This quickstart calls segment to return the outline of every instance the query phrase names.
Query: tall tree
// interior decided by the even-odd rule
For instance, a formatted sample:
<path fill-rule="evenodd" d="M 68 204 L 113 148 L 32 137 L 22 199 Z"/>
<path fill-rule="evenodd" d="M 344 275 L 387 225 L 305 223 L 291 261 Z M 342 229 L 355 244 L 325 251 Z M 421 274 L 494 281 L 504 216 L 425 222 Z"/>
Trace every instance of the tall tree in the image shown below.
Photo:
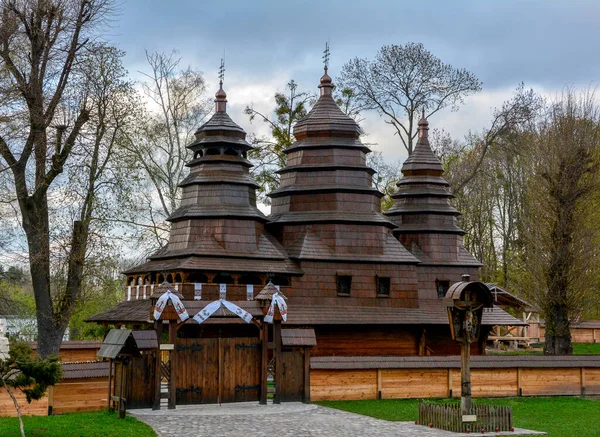
<path fill-rule="evenodd" d="M 50 282 L 50 228 L 48 191 L 62 173 L 84 125 L 91 118 L 84 94 L 66 106 L 74 115 L 70 124 L 66 126 L 58 119 L 62 112 L 58 109 L 63 103 L 75 69 L 85 53 L 97 24 L 102 22 L 112 5 L 109 0 L 47 0 L 43 1 L 23 0 L 4 0 L 0 5 L 0 108 L 0 155 L 12 174 L 12 181 L 18 202 L 22 225 L 27 241 L 32 282 L 36 303 L 36 313 L 39 331 L 39 354 L 43 357 L 57 352 L 66 326 L 63 314 L 69 314 L 76 296 L 67 294 L 58 299 L 52 293 Z M 79 225 L 75 224 L 73 233 L 77 234 Z"/>
<path fill-rule="evenodd" d="M 344 65 L 337 85 L 344 90 L 351 90 L 360 110 L 375 110 L 385 117 L 387 123 L 393 126 L 409 154 L 413 152 L 413 144 L 417 134 L 416 126 L 421 110 L 425 110 L 427 118 L 445 108 L 450 106 L 455 111 L 463 102 L 465 97 L 481 90 L 481 83 L 474 74 L 464 69 L 458 69 L 446 64 L 430 52 L 421 43 L 408 43 L 404 45 L 387 45 L 382 47 L 372 62 L 366 59 L 355 58 Z"/>
<path fill-rule="evenodd" d="M 176 52 L 166 53 L 145 53 L 150 72 L 144 73 L 146 80 L 141 84 L 147 104 L 137 109 L 137 129 L 129 135 L 125 146 L 129 152 L 129 159 L 133 168 L 142 167 L 142 176 L 147 182 L 147 187 L 142 193 L 143 205 L 139 205 L 140 217 L 134 222 L 145 229 L 150 237 L 150 250 L 163 246 L 169 240 L 167 235 L 169 228 L 166 219 L 179 205 L 181 192 L 179 185 L 187 175 L 186 163 L 191 159 L 191 153 L 186 147 L 193 139 L 193 135 L 210 113 L 212 107 L 206 95 L 206 85 L 202 72 L 191 67 L 181 68 L 181 59 Z"/>
<path fill-rule="evenodd" d="M 544 353 L 550 355 L 562 355 L 572 353 L 570 330 L 570 318 L 582 305 L 586 296 L 597 292 L 599 268 L 598 256 L 600 230 L 598 226 L 600 219 L 597 206 L 600 199 L 600 113 L 594 93 L 589 92 L 578 96 L 573 90 L 567 90 L 559 100 L 548 105 L 545 116 L 540 122 L 531 160 L 534 164 L 535 175 L 531 181 L 527 195 L 526 238 L 526 253 L 522 286 L 540 308 L 546 324 Z"/>
<path fill-rule="evenodd" d="M 248 155 L 255 163 L 253 173 L 261 187 L 259 191 L 260 200 L 268 204 L 269 200 L 267 194 L 279 185 L 279 176 L 275 171 L 286 166 L 286 155 L 282 152 L 294 142 L 293 131 L 294 124 L 306 115 L 315 97 L 307 92 L 298 92 L 296 82 L 292 79 L 286 86 L 288 93 L 277 92 L 274 97 L 275 101 L 274 119 L 256 109 L 251 105 L 244 108 L 251 121 L 257 118 L 269 126 L 270 136 L 251 136 L 251 143 L 254 148 Z"/>

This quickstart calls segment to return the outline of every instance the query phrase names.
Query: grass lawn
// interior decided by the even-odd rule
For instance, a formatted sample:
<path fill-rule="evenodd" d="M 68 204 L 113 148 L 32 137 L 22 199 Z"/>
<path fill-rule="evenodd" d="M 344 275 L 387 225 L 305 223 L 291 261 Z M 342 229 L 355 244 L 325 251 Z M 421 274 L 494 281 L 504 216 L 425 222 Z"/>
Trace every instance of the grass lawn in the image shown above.
<path fill-rule="evenodd" d="M 600 355 L 600 343 L 592 344 L 594 343 L 573 343 L 573 355 Z M 518 350 L 499 351 L 493 350 L 489 350 L 485 353 L 488 355 L 543 355 L 543 349 L 520 349 Z"/>
<path fill-rule="evenodd" d="M 481 403 L 499 405 L 507 405 L 513 407 L 513 426 L 547 432 L 550 437 L 596 437 L 600 435 L 600 401 L 573 397 L 546 397 L 532 398 L 524 397 L 522 398 L 474 399 L 474 403 Z M 415 421 L 418 417 L 418 404 L 422 400 L 368 400 L 366 401 L 328 401 L 316 402 L 321 405 L 391 421 Z M 433 402 L 446 402 L 446 400 L 433 400 Z"/>
<path fill-rule="evenodd" d="M 101 411 L 86 413 L 74 413 L 52 416 L 23 416 L 25 432 L 28 437 L 96 437 L 127 436 L 146 437 L 156 436 L 155 432 L 147 425 L 130 416 L 122 420 L 118 419 L 116 412 Z M 0 436 L 5 437 L 20 437 L 18 418 L 0 418 Z"/>

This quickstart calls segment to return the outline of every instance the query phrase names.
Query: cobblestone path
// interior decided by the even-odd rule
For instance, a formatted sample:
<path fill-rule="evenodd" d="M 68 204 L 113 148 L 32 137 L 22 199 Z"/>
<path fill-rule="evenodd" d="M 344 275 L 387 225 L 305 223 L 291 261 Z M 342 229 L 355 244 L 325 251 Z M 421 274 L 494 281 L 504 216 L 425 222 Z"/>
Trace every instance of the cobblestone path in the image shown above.
<path fill-rule="evenodd" d="M 431 429 L 409 422 L 391 422 L 310 404 L 294 403 L 261 406 L 255 402 L 217 405 L 178 406 L 175 410 L 164 409 L 156 411 L 145 409 L 127 411 L 131 415 L 148 424 L 162 437 L 192 436 L 199 437 L 274 437 L 314 437 L 318 436 L 363 437 L 421 436 L 428 437 L 456 437 L 476 434 L 461 434 Z M 518 429 L 505 435 L 546 435 Z M 487 435 L 504 435 L 489 432 Z"/>

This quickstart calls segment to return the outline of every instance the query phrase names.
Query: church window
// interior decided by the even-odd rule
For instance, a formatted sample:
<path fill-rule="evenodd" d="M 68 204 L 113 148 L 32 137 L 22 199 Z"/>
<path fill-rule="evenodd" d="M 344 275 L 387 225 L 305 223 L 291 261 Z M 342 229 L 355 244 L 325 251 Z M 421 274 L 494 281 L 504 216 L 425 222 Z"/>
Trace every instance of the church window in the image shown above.
<path fill-rule="evenodd" d="M 446 280 L 437 280 L 436 283 L 438 297 L 444 298 L 450 286 L 450 281 Z"/>
<path fill-rule="evenodd" d="M 351 292 L 351 286 L 352 276 L 346 275 L 337 275 L 336 280 L 337 278 L 337 291 L 338 295 L 347 296 L 349 296 Z"/>
<path fill-rule="evenodd" d="M 386 297 L 390 295 L 391 281 L 389 277 L 384 277 L 376 276 L 376 281 L 377 295 L 380 297 Z"/>

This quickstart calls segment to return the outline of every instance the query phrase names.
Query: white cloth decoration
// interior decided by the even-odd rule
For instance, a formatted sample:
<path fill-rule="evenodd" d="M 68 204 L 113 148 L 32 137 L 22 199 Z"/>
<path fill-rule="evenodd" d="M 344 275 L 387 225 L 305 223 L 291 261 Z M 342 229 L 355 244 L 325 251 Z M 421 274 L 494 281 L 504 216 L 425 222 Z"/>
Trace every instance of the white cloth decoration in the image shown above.
<path fill-rule="evenodd" d="M 147 284 L 146 283 L 143 287 L 143 298 L 144 300 L 147 299 L 147 295 L 146 292 L 147 288 Z"/>
<path fill-rule="evenodd" d="M 224 299 L 220 299 L 210 303 L 193 317 L 199 324 L 203 323 L 207 319 L 223 306 L 234 314 L 243 319 L 246 323 L 250 323 L 253 317 L 250 313 L 244 310 L 235 304 Z"/>
<path fill-rule="evenodd" d="M 263 320 L 268 323 L 273 323 L 273 319 L 275 314 L 275 305 L 277 305 L 282 318 L 285 322 L 287 319 L 287 305 L 283 297 L 279 296 L 279 293 L 274 293 L 272 297 L 272 301 L 270 306 Z"/>
<path fill-rule="evenodd" d="M 226 296 L 227 284 L 220 284 L 220 288 L 219 295 L 220 300 L 225 300 L 226 298 Z"/>
<path fill-rule="evenodd" d="M 246 323 L 250 323 L 252 319 L 252 315 L 238 306 L 229 301 L 223 300 L 222 303 L 227 309 L 239 317 L 243 319 Z"/>
<path fill-rule="evenodd" d="M 247 300 L 253 300 L 254 298 L 254 292 L 253 285 L 251 284 L 247 284 L 247 292 L 246 297 L 247 295 Z"/>
<path fill-rule="evenodd" d="M 136 287 L 136 300 L 139 300 L 140 291 L 140 287 L 139 283 Z"/>
<path fill-rule="evenodd" d="M 202 283 L 195 283 L 194 286 L 194 300 L 201 300 L 202 298 Z"/>
<path fill-rule="evenodd" d="M 127 291 L 127 301 L 130 301 L 131 299 L 131 286 L 128 286 Z"/>
<path fill-rule="evenodd" d="M 182 322 L 189 318 L 187 311 L 179 298 L 169 290 L 159 297 L 155 306 L 154 313 L 154 319 L 159 320 L 169 300 L 170 300 L 175 309 L 178 316 Z"/>
<path fill-rule="evenodd" d="M 221 302 L 222 301 L 218 300 L 212 302 L 205 307 L 192 318 L 197 321 L 200 324 L 207 319 L 215 312 L 221 307 Z"/>

